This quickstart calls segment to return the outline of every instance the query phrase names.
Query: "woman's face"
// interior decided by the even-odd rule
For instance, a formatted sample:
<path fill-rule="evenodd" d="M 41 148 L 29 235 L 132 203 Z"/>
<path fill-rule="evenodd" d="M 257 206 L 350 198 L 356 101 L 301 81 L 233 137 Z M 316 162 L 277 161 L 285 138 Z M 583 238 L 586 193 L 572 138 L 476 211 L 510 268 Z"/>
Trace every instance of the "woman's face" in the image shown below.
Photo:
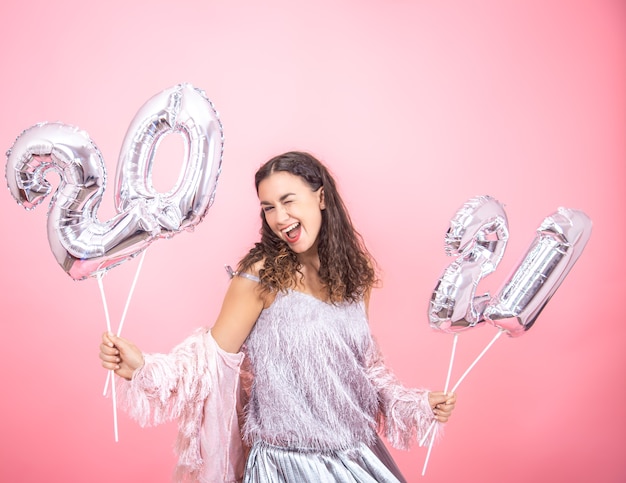
<path fill-rule="evenodd" d="M 265 219 L 272 231 L 282 240 L 297 254 L 305 254 L 317 249 L 317 243 L 322 221 L 322 212 L 325 208 L 322 188 L 315 191 L 300 177 L 287 172 L 278 172 L 273 173 L 258 184 L 258 195 Z"/>

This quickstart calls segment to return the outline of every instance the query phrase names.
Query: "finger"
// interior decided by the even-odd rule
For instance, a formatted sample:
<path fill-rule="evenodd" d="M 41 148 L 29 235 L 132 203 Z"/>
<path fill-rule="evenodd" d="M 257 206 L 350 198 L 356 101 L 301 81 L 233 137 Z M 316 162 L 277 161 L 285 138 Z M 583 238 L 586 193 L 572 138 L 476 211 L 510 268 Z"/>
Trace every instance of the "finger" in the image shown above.
<path fill-rule="evenodd" d="M 453 406 L 445 405 L 446 404 L 441 404 L 436 406 L 433 410 L 436 414 L 449 414 L 453 411 Z"/>
<path fill-rule="evenodd" d="M 115 344 L 113 340 L 114 336 L 113 333 L 107 331 L 102 334 L 102 343 L 112 348 Z"/>
<path fill-rule="evenodd" d="M 108 370 L 112 370 L 114 371 L 120 369 L 120 367 L 117 363 L 113 362 L 102 361 L 101 366 Z"/>
<path fill-rule="evenodd" d="M 451 416 L 452 412 L 452 411 L 444 409 L 438 409 L 435 411 L 435 415 L 438 417 L 443 417 L 448 418 Z"/>
<path fill-rule="evenodd" d="M 449 417 L 454 409 L 454 405 L 450 405 L 444 404 L 445 405 L 440 405 L 442 406 L 438 408 L 438 414 L 441 414 L 446 415 Z"/>
<path fill-rule="evenodd" d="M 123 353 L 127 351 L 133 347 L 133 344 L 129 341 L 128 340 L 118 336 L 112 335 L 111 340 L 116 348 L 120 351 L 119 352 Z"/>
<path fill-rule="evenodd" d="M 436 414 L 437 419 L 442 422 L 446 422 L 450 417 L 452 413 L 452 409 L 449 409 L 445 407 L 441 409 L 437 409 L 435 414 Z"/>
<path fill-rule="evenodd" d="M 102 353 L 100 353 L 100 359 L 104 362 L 116 364 L 120 364 L 121 360 L 118 356 L 114 355 L 110 355 Z"/>
<path fill-rule="evenodd" d="M 440 410 L 434 410 L 434 417 L 438 422 L 442 422 L 442 423 L 447 421 L 447 416 Z"/>
<path fill-rule="evenodd" d="M 431 407 L 434 407 L 439 404 L 445 402 L 447 398 L 445 393 L 443 392 L 431 392 L 429 395 L 429 400 L 431 404 Z"/>
<path fill-rule="evenodd" d="M 111 347 L 104 343 L 103 342 L 100 346 L 100 352 L 107 355 L 118 355 L 119 351 L 115 346 Z"/>

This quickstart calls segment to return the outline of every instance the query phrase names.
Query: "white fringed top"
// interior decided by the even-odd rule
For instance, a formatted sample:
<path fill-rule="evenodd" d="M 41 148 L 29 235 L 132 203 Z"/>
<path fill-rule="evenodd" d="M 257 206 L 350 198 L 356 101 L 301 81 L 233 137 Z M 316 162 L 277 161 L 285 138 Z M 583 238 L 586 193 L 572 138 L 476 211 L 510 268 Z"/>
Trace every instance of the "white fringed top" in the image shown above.
<path fill-rule="evenodd" d="M 273 445 L 294 448 L 320 450 L 353 447 L 361 442 L 369 444 L 375 439 L 376 419 L 379 407 L 376 389 L 368 377 L 366 369 L 366 356 L 372 345 L 364 304 L 344 302 L 339 304 L 326 303 L 308 294 L 290 290 L 278 293 L 272 305 L 262 312 L 246 342 L 244 352 L 248 357 L 254 377 L 244 425 L 245 440 L 249 445 L 260 440 Z"/>

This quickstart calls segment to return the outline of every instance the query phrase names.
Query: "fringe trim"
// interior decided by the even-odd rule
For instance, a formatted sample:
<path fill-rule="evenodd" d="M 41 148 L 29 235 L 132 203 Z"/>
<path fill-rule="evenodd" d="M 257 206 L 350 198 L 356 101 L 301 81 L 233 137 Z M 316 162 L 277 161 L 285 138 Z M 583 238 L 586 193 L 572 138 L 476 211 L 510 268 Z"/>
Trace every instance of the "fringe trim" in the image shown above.
<path fill-rule="evenodd" d="M 120 406 L 142 426 L 151 426 L 178 419 L 178 433 L 175 449 L 178 456 L 178 462 L 174 476 L 177 481 L 196 481 L 203 463 L 200 448 L 200 433 L 202 424 L 204 404 L 212 389 L 215 370 L 217 362 L 216 345 L 208 331 L 204 328 L 197 330 L 168 354 L 144 354 L 145 364 L 135 372 L 131 381 L 118 378 Z"/>
<path fill-rule="evenodd" d="M 379 429 L 394 448 L 407 450 L 414 442 L 421 439 L 434 419 L 434 414 L 428 400 L 428 390 L 422 389 L 412 389 L 406 388 L 400 384 L 393 373 L 385 366 L 383 357 L 376 343 L 372 340 L 372 345 L 367 357 L 367 368 L 368 376 L 378 392 L 380 410 Z M 442 425 L 438 423 L 437 434 L 441 434 Z"/>

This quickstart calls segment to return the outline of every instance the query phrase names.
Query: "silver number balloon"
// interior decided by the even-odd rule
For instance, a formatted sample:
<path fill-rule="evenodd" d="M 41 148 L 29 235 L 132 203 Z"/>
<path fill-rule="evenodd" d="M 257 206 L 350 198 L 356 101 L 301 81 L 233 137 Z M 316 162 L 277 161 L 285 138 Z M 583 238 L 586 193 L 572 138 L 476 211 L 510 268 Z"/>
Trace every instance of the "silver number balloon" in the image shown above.
<path fill-rule="evenodd" d="M 505 331 L 512 337 L 520 336 L 530 328 L 581 254 L 591 234 L 592 222 L 582 211 L 560 208 L 557 212 L 545 218 L 525 256 L 494 298 L 487 294 L 476 296 L 476 288 L 481 279 L 495 270 L 503 256 L 508 238 L 507 219 L 503 207 L 490 196 L 475 197 L 465 203 L 452 220 L 446 238 L 446 252 L 450 255 L 458 255 L 457 260 L 447 267 L 435 288 L 429 306 L 430 327 L 447 332 L 456 332 L 473 327 L 485 321 Z"/>
<path fill-rule="evenodd" d="M 180 84 L 157 94 L 144 105 L 132 121 L 122 147 L 116 177 L 116 195 L 115 200 L 118 211 L 124 211 L 137 200 L 146 199 L 156 204 L 161 215 L 161 236 L 171 236 L 185 229 L 190 230 L 202 220 L 213 201 L 221 166 L 223 143 L 222 126 L 215 110 L 203 92 L 188 84 Z M 182 135 L 185 142 L 186 163 L 175 186 L 166 193 L 159 193 L 153 188 L 151 176 L 156 148 L 163 137 L 175 133 Z"/>
<path fill-rule="evenodd" d="M 569 272 L 581 254 L 591 234 L 592 223 L 585 213 L 578 211 L 560 207 L 557 212 L 547 217 L 539 227 L 529 249 L 517 268 L 498 294 L 489 303 L 484 312 L 485 318 L 492 324 L 504 330 L 511 336 L 518 337 L 530 329 L 543 309 Z"/>
<path fill-rule="evenodd" d="M 38 206 L 53 189 L 45 177 L 52 170 L 60 175 L 60 183 L 50 202 L 47 221 L 47 230 L 50 247 L 59 265 L 74 279 L 81 280 L 92 274 L 114 266 L 144 249 L 159 234 L 159 226 L 154 215 L 145 203 L 138 203 L 104 223 L 99 222 L 96 214 L 105 189 L 106 173 L 101 154 L 85 132 L 75 127 L 58 123 L 42 123 L 29 128 L 20 135 L 9 152 L 6 171 L 8 186 L 15 199 L 28 210 Z"/>
<path fill-rule="evenodd" d="M 191 228 L 201 221 L 213 200 L 221 163 L 223 139 L 221 125 L 211 104 L 201 92 L 185 83 L 165 91 L 149 100 L 136 115 L 128 131 L 120 156 L 115 194 L 117 214 L 107 222 L 99 222 L 97 212 L 106 186 L 106 171 L 101 154 L 86 132 L 76 127 L 58 123 L 40 123 L 22 132 L 7 154 L 6 177 L 9 189 L 16 201 L 29 210 L 37 206 L 53 191 L 46 177 L 51 170 L 60 175 L 60 183 L 51 199 L 48 213 L 47 230 L 50 247 L 59 265 L 75 280 L 82 280 L 111 268 L 135 256 L 160 237 L 172 235 L 185 228 Z M 159 141 L 165 133 L 181 131 L 187 139 L 185 166 L 174 189 L 162 196 L 150 189 L 151 163 Z M 155 136 L 155 116 L 165 123 L 172 122 L 174 127 Z"/>
<path fill-rule="evenodd" d="M 501 260 L 508 240 L 508 227 L 506 214 L 501 204 L 496 200 L 488 196 L 479 196 L 469 200 L 460 208 L 452 219 L 445 240 L 445 250 L 448 255 L 458 258 L 448 266 L 440 278 L 433 292 L 429 307 L 429 318 L 431 327 L 447 332 L 456 332 L 473 327 L 484 321 L 483 312 L 490 294 L 476 295 L 477 286 L 482 279 L 494 271 Z"/>

